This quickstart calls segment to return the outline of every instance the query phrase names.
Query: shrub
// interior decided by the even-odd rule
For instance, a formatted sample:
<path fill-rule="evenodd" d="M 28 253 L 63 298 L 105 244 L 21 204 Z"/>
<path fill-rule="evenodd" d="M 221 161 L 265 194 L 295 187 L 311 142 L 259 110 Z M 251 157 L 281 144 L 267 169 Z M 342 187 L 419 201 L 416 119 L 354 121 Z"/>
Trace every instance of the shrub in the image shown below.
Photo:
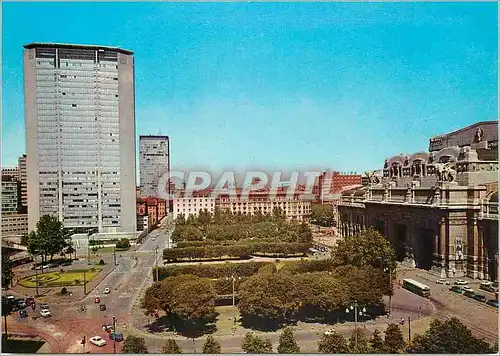
<path fill-rule="evenodd" d="M 99 265 L 104 265 L 105 263 L 103 259 L 102 259 L 99 261 Z"/>

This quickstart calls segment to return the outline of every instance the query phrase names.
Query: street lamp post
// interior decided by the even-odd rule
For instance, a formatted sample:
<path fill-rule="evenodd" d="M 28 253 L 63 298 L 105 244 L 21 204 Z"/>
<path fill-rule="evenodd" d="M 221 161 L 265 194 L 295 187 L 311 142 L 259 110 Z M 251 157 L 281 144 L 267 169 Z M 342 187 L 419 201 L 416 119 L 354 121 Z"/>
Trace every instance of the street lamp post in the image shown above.
<path fill-rule="evenodd" d="M 348 315 L 350 311 L 354 311 L 355 331 L 355 346 L 357 351 L 358 343 L 357 332 L 358 312 L 358 304 L 356 300 L 354 303 L 354 305 L 350 305 L 350 307 L 347 307 L 345 311 Z M 359 312 L 359 316 L 363 316 L 366 312 L 366 308 L 364 306 Z"/>
<path fill-rule="evenodd" d="M 233 316 L 233 334 L 235 333 L 236 329 L 236 316 L 235 297 L 235 281 L 241 279 L 241 277 L 237 276 L 234 275 L 234 274 L 230 276 L 232 277 L 227 277 L 226 280 L 231 280 L 232 282 L 232 296 Z"/>
<path fill-rule="evenodd" d="M 389 306 L 388 317 L 390 317 L 391 313 L 391 306 L 393 290 L 392 281 L 392 268 L 390 267 L 384 269 L 385 272 L 389 272 Z"/>
<path fill-rule="evenodd" d="M 88 244 L 88 262 L 89 266 L 91 264 L 90 259 L 90 238 L 92 230 L 89 229 L 87 232 Z"/>
<path fill-rule="evenodd" d="M 116 256 L 116 246 L 114 246 L 113 251 L 114 263 L 115 267 L 117 265 Z"/>
<path fill-rule="evenodd" d="M 113 317 L 113 334 L 114 332 L 113 339 L 113 351 L 115 355 L 116 353 L 116 334 L 117 336 L 116 329 L 116 319 L 114 315 Z"/>
<path fill-rule="evenodd" d="M 159 277 L 158 264 L 157 253 L 159 246 L 157 245 L 155 249 L 155 264 L 156 268 L 155 266 L 156 276 L 156 282 L 159 282 Z"/>
<path fill-rule="evenodd" d="M 38 271 L 36 264 L 36 257 L 34 254 L 33 256 L 35 271 L 36 288 L 36 296 L 40 295 L 39 294 L 39 286 L 38 275 L 37 271 Z"/>

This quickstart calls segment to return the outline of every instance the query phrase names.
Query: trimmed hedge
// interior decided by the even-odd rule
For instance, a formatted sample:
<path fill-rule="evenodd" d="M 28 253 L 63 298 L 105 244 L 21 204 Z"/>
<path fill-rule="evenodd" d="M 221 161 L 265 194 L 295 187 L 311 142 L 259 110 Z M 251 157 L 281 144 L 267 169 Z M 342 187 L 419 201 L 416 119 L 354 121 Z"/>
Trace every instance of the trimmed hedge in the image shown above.
<path fill-rule="evenodd" d="M 178 247 L 171 249 L 165 249 L 163 252 L 163 257 L 165 261 L 188 260 L 216 259 L 221 257 L 234 258 L 248 258 L 253 254 L 266 254 L 275 257 L 285 257 L 289 255 L 304 255 L 308 250 L 311 244 L 304 243 L 270 242 L 255 241 L 244 245 L 237 244 L 235 245 L 217 245 Z"/>
<path fill-rule="evenodd" d="M 160 281 L 167 277 L 178 276 L 184 274 L 189 274 L 204 278 L 216 279 L 228 277 L 232 275 L 243 277 L 247 277 L 257 273 L 261 267 L 274 263 L 272 262 L 248 262 L 246 263 L 237 263 L 205 264 L 196 265 L 176 266 L 170 266 L 160 267 L 158 272 Z M 153 278 L 156 279 L 156 270 L 154 267 L 153 272 Z"/>

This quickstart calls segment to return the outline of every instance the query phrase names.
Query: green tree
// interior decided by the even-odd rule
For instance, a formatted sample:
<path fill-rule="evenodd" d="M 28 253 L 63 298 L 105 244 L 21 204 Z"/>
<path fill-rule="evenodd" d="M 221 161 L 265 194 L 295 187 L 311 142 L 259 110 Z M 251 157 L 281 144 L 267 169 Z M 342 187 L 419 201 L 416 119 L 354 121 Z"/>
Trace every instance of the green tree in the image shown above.
<path fill-rule="evenodd" d="M 354 330 L 349 340 L 349 348 L 351 353 L 356 354 L 364 354 L 371 353 L 371 349 L 368 338 L 367 334 L 362 328 L 358 328 Z"/>
<path fill-rule="evenodd" d="M 332 332 L 334 333 L 327 335 L 323 335 L 318 344 L 318 352 L 321 353 L 330 354 L 345 353 L 349 353 L 349 348 L 347 342 L 344 337 L 336 332 Z"/>
<path fill-rule="evenodd" d="M 338 266 L 349 265 L 360 267 L 367 266 L 371 266 L 383 269 L 385 267 L 391 268 L 394 272 L 396 268 L 396 257 L 394 249 L 389 241 L 377 231 L 373 229 L 370 229 L 353 236 L 346 237 L 338 241 L 337 245 L 333 248 L 331 254 L 333 263 Z"/>
<path fill-rule="evenodd" d="M 28 252 L 35 255 L 41 255 L 44 261 L 46 261 L 46 257 L 49 256 L 51 261 L 54 255 L 58 254 L 67 246 L 66 235 L 63 228 L 63 224 L 55 217 L 51 215 L 43 215 L 38 222 L 36 232 L 31 231 L 28 237 Z"/>
<path fill-rule="evenodd" d="M 473 336 L 471 330 L 469 329 L 456 318 L 451 318 L 444 321 L 435 318 L 431 323 L 429 329 L 422 335 L 416 335 L 412 340 L 406 351 L 408 353 L 431 354 L 479 354 L 490 353 L 493 351 L 489 344 L 483 340 Z"/>
<path fill-rule="evenodd" d="M 384 342 L 379 331 L 380 330 L 375 330 L 370 341 L 371 346 L 372 350 L 372 353 L 385 353 Z"/>
<path fill-rule="evenodd" d="M 130 335 L 125 338 L 123 346 L 122 353 L 129 354 L 144 354 L 148 353 L 148 350 L 145 343 L 145 339 L 141 337 L 139 337 L 132 335 Z"/>
<path fill-rule="evenodd" d="M 8 336 L 8 333 L 7 316 L 11 313 L 12 305 L 7 299 L 5 296 L 2 296 L 2 304 L 1 309 L 2 315 L 4 318 L 4 323 L 5 331 L 4 336 L 7 340 Z"/>
<path fill-rule="evenodd" d="M 403 348 L 405 344 L 402 332 L 397 324 L 392 323 L 387 326 L 385 331 L 384 348 L 387 353 L 396 353 L 400 352 Z"/>
<path fill-rule="evenodd" d="M 115 245 L 117 247 L 115 248 L 126 249 L 131 247 L 130 241 L 126 238 L 123 238 L 118 241 L 117 241 Z"/>
<path fill-rule="evenodd" d="M 265 273 L 251 276 L 244 282 L 240 286 L 238 290 L 239 299 L 239 309 L 243 317 L 247 316 L 260 318 L 279 323 L 284 322 L 298 310 L 300 303 L 297 293 L 299 289 L 293 276 L 287 274 L 273 273 Z"/>
<path fill-rule="evenodd" d="M 182 349 L 180 348 L 175 340 L 171 339 L 167 339 L 167 340 L 163 346 L 161 352 L 165 354 L 180 354 L 182 353 Z"/>
<path fill-rule="evenodd" d="M 334 222 L 335 222 L 335 218 L 333 210 L 333 206 L 330 204 L 321 204 L 319 205 L 315 205 L 311 208 L 311 212 L 310 219 L 312 223 L 322 226 L 326 227 L 333 226 Z"/>
<path fill-rule="evenodd" d="M 312 232 L 309 226 L 309 225 L 304 222 L 301 222 L 298 227 L 298 237 L 297 242 L 302 243 L 311 243 L 312 241 Z"/>
<path fill-rule="evenodd" d="M 1 284 L 2 288 L 8 288 L 12 283 L 13 278 L 14 276 L 12 262 L 9 257 L 6 253 L 2 253 L 2 282 Z"/>
<path fill-rule="evenodd" d="M 246 353 L 255 354 L 264 354 L 273 352 L 272 347 L 272 343 L 270 339 L 266 338 L 262 338 L 249 332 L 245 336 L 242 343 L 242 348 Z"/>
<path fill-rule="evenodd" d="M 294 337 L 293 331 L 290 327 L 286 327 L 283 331 L 279 338 L 279 344 L 277 349 L 278 353 L 283 354 L 287 354 L 300 353 L 300 349 Z"/>
<path fill-rule="evenodd" d="M 203 346 L 203 350 L 202 353 L 205 354 L 220 354 L 221 352 L 221 346 L 219 342 L 215 340 L 215 338 L 211 335 L 209 335 Z"/>
<path fill-rule="evenodd" d="M 165 278 L 161 282 L 157 282 L 146 290 L 142 303 L 142 308 L 145 309 L 146 314 L 153 313 L 163 309 L 166 312 L 171 324 L 174 325 L 178 322 L 182 324 L 184 330 L 191 335 L 200 333 L 207 325 L 215 322 L 217 315 L 215 308 L 216 291 L 211 280 L 198 277 L 193 275 L 186 274 L 183 275 Z"/>

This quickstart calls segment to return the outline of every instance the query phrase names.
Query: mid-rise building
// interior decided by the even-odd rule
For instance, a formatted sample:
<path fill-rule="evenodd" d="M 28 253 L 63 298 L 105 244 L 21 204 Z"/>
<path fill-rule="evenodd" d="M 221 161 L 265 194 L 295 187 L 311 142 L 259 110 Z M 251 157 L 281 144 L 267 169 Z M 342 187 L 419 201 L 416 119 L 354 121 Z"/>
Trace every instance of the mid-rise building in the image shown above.
<path fill-rule="evenodd" d="M 14 168 L 2 168 L 2 178 L 10 179 L 11 178 L 18 180 L 19 175 L 19 171 L 18 167 Z"/>
<path fill-rule="evenodd" d="M 148 231 L 155 228 L 161 221 L 166 215 L 166 202 L 164 199 L 153 197 L 149 197 L 145 198 L 137 198 L 137 214 L 138 228 L 144 230 L 146 225 L 148 230 Z M 147 216 L 147 220 L 143 218 Z M 147 224 L 144 222 L 147 221 Z"/>
<path fill-rule="evenodd" d="M 272 214 L 275 209 L 280 209 L 288 219 L 295 220 L 307 220 L 311 211 L 311 201 L 302 197 L 300 192 L 297 191 L 293 196 L 287 196 L 286 191 L 282 189 L 278 190 L 275 196 L 271 198 L 270 190 L 267 188 L 259 191 L 252 191 L 246 196 L 242 196 L 242 189 L 237 189 L 235 196 L 227 194 L 221 194 L 217 205 L 220 210 L 236 214 L 240 213 L 253 215 L 257 213 L 268 214 Z"/>
<path fill-rule="evenodd" d="M 20 212 L 23 213 L 27 213 L 27 180 L 26 159 L 27 155 L 23 155 L 18 158 L 18 179 L 20 182 L 21 195 L 20 208 Z"/>
<path fill-rule="evenodd" d="M 116 47 L 47 43 L 32 43 L 24 46 L 24 83 L 27 155 L 26 159 L 29 230 L 34 230 L 41 216 L 47 213 L 56 216 L 64 225 L 77 233 L 95 229 L 104 233 L 136 233 L 135 188 L 136 184 L 134 96 L 134 61 L 133 52 Z"/>
<path fill-rule="evenodd" d="M 27 214 L 20 214 L 15 213 L 11 214 L 1 214 L 1 234 L 2 238 L 13 236 L 21 236 L 28 233 L 28 218 Z"/>
<path fill-rule="evenodd" d="M 168 136 L 141 136 L 139 138 L 140 189 L 140 195 L 142 196 L 153 197 L 158 196 L 158 186 L 163 176 L 170 171 L 169 154 L 169 140 Z M 164 180 L 166 185 L 168 180 Z"/>
<path fill-rule="evenodd" d="M 11 176 L 2 177 L 1 185 L 2 183 L 1 195 L 1 210 L 2 214 L 18 214 L 20 207 L 20 182 L 15 178 Z"/>
<path fill-rule="evenodd" d="M 203 191 L 199 191 L 193 192 L 191 196 L 186 196 L 180 191 L 173 199 L 173 218 L 176 219 L 179 215 L 183 215 L 186 219 L 190 215 L 197 216 L 200 211 L 206 211 L 212 214 L 215 212 L 216 204 L 216 198 L 211 195 L 211 190 L 207 190 Z"/>
<path fill-rule="evenodd" d="M 340 197 L 341 193 L 345 188 L 360 185 L 362 185 L 362 176 L 353 172 L 347 173 L 332 171 L 327 171 L 322 173 L 318 179 L 319 183 L 319 189 L 315 191 L 317 191 L 318 195 L 317 200 L 321 202 L 332 202 L 337 201 Z"/>

